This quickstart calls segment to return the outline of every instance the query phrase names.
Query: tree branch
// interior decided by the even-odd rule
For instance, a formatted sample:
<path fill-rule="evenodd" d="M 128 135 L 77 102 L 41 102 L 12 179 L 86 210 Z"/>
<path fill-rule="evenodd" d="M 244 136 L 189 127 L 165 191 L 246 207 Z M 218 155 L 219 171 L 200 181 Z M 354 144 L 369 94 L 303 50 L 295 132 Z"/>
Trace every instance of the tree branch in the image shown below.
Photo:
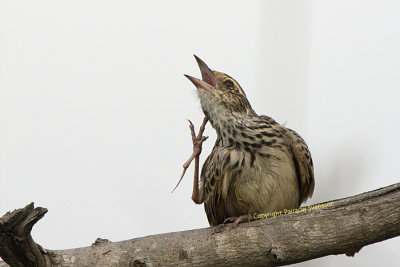
<path fill-rule="evenodd" d="M 39 245 L 34 242 L 30 233 L 34 224 L 39 220 L 47 213 L 47 209 L 38 207 L 39 208 L 34 208 L 34 204 L 30 203 L 22 209 L 15 210 L 7 213 L 2 217 L 0 219 L 0 255 L 3 260 L 12 266 L 19 267 L 31 266 L 34 267 L 44 267 L 50 266 L 50 260 L 45 250 Z"/>
<path fill-rule="evenodd" d="M 32 203 L 22 209 L 5 214 L 0 221 L 0 255 L 4 261 L 13 266 L 69 266 L 73 267 L 84 266 L 241 266 L 273 266 L 291 264 L 330 255 L 343 254 L 352 256 L 364 246 L 400 235 L 400 183 L 355 196 L 289 211 L 283 211 L 259 216 L 269 218 L 241 224 L 234 230 L 228 225 L 221 225 L 202 229 L 155 235 L 118 242 L 99 239 L 89 247 L 75 249 L 46 251 L 34 242 L 30 235 L 31 228 L 48 210 L 41 208 L 33 209 Z M 35 265 L 31 263 L 37 260 Z"/>

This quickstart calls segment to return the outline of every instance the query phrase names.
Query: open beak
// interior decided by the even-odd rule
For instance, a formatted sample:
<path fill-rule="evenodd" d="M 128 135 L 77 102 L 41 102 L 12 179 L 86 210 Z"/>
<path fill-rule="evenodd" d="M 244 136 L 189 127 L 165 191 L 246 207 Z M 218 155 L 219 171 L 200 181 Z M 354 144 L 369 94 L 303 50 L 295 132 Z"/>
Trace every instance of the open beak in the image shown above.
<path fill-rule="evenodd" d="M 195 55 L 194 56 L 200 69 L 202 76 L 202 80 L 193 77 L 188 75 L 184 75 L 199 89 L 202 88 L 202 89 L 210 91 L 219 89 L 218 86 L 217 82 L 210 69 L 205 63 L 205 62 Z"/>

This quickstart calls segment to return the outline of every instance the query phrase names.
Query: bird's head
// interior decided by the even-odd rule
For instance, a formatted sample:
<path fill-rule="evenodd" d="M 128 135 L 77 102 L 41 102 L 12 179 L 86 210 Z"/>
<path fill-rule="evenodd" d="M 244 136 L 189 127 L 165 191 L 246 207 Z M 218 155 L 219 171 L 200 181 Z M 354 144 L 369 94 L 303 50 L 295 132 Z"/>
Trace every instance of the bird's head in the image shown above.
<path fill-rule="evenodd" d="M 228 75 L 211 69 L 199 58 L 195 56 L 197 62 L 201 72 L 202 76 L 201 80 L 188 75 L 184 75 L 197 87 L 202 108 L 205 114 L 210 120 L 210 122 L 225 120 L 230 118 L 233 116 L 235 117 L 243 115 L 255 115 L 255 114 L 243 90 L 237 81 Z"/>

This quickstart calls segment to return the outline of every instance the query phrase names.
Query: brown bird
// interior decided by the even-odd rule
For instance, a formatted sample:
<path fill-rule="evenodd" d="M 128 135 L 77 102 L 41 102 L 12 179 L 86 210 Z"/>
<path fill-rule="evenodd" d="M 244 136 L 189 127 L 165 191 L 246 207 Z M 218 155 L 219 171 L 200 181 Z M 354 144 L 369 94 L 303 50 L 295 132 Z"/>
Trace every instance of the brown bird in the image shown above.
<path fill-rule="evenodd" d="M 205 118 L 196 137 L 193 125 L 190 121 L 190 126 L 194 146 L 192 156 L 184 165 L 184 169 L 181 180 L 191 161 L 195 158 L 195 172 L 192 198 L 195 203 L 200 204 L 204 202 L 205 211 L 210 225 L 217 225 L 229 221 L 234 222 L 233 227 L 236 227 L 239 222 L 250 219 L 254 213 L 258 214 L 297 208 L 312 195 L 314 188 L 313 164 L 309 150 L 304 140 L 294 131 L 281 125 L 271 118 L 264 115 L 257 115 L 251 106 L 241 86 L 231 77 L 226 74 L 209 69 L 201 59 L 195 56 L 202 75 L 202 80 L 185 75 L 196 87 Z M 204 163 L 202 168 L 199 188 L 198 179 L 198 167 L 202 144 L 207 138 L 202 135 L 208 119 L 216 131 L 217 137 L 213 150 Z"/>

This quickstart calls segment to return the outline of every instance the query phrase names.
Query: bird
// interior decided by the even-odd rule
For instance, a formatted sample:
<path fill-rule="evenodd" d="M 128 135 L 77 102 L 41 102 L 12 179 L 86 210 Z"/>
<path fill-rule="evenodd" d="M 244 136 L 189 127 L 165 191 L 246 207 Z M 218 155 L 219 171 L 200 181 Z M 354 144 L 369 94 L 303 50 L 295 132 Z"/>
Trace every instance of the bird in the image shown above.
<path fill-rule="evenodd" d="M 235 79 L 224 73 L 210 69 L 203 60 L 194 55 L 200 69 L 202 79 L 198 79 L 191 76 L 185 75 L 197 88 L 197 92 L 205 117 L 199 131 L 196 136 L 193 123 L 189 121 L 193 144 L 193 153 L 184 165 L 184 169 L 177 186 L 178 186 L 191 162 L 195 159 L 195 167 L 192 200 L 197 204 L 204 204 L 205 211 L 210 226 L 231 222 L 234 229 L 241 222 L 253 220 L 253 214 L 262 214 L 272 212 L 299 208 L 302 203 L 312 196 L 315 184 L 313 163 L 309 149 L 303 138 L 294 131 L 280 124 L 270 117 L 265 115 L 258 115 L 253 109 L 243 89 Z M 199 159 L 202 149 L 202 144 L 208 137 L 202 135 L 208 121 L 215 130 L 217 135 L 213 149 L 205 161 L 202 168 L 199 182 Z"/>

